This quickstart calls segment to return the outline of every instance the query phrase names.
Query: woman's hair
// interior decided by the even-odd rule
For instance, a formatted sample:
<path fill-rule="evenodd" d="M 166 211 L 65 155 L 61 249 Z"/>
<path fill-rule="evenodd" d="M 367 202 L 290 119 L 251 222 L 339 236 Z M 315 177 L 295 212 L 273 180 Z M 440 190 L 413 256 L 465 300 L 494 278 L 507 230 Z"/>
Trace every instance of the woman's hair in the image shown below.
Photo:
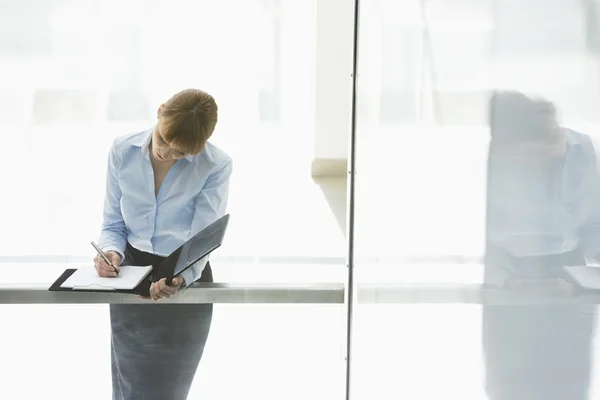
<path fill-rule="evenodd" d="M 552 103 L 544 100 L 535 100 L 530 98 L 521 92 L 513 91 L 497 91 L 492 94 L 489 103 L 489 123 L 492 139 L 503 141 L 533 141 L 541 139 L 548 135 L 549 129 L 552 123 L 556 118 L 556 109 Z"/>
<path fill-rule="evenodd" d="M 196 89 L 187 89 L 173 95 L 165 104 L 160 115 L 161 121 L 161 134 L 166 143 L 178 151 L 188 154 L 197 154 L 202 151 L 207 141 L 211 136 L 217 123 L 218 117 L 218 107 L 213 97 L 209 94 L 203 91 Z"/>

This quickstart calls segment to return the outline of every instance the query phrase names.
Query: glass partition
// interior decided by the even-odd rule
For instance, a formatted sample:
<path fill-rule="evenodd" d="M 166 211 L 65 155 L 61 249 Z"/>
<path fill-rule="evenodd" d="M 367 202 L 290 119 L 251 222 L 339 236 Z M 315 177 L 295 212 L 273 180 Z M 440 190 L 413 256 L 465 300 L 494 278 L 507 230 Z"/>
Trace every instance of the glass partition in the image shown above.
<path fill-rule="evenodd" d="M 261 304 L 216 304 L 211 329 L 202 359 L 189 393 L 188 399 L 208 397 L 215 399 L 229 399 L 254 393 L 266 399 L 304 399 L 308 397 L 319 399 L 342 398 L 344 394 L 342 304 L 293 305 Z M 5 388 L 6 398 L 25 399 L 49 396 L 75 400 L 84 397 L 91 400 L 111 398 L 110 325 L 105 305 L 0 305 L 4 331 L 2 337 L 10 346 L 4 348 L 2 373 L 5 381 L 11 383 Z M 156 380 L 156 389 L 160 389 L 161 381 Z M 24 338 L 28 331 L 30 340 Z M 151 364 L 159 360 L 147 360 Z"/>
<path fill-rule="evenodd" d="M 230 303 L 291 301 L 285 289 L 270 297 L 267 287 L 279 284 L 291 291 L 351 281 L 345 308 L 334 295 L 322 304 L 205 304 L 162 308 L 141 332 L 152 335 L 178 318 L 188 321 L 189 330 L 171 330 L 194 342 L 179 358 L 192 361 L 176 379 L 194 377 L 188 397 L 229 398 L 247 394 L 268 398 L 432 399 L 436 397 L 501 400 L 595 399 L 597 395 L 596 306 L 582 302 L 584 265 L 597 265 L 600 260 L 598 138 L 600 91 L 598 1 L 534 0 L 364 0 L 359 3 L 358 32 L 352 22 L 355 1 L 252 0 L 202 1 L 0 0 L 0 120 L 3 124 L 5 151 L 0 160 L 6 192 L 0 203 L 0 270 L 20 273 L 0 273 L 0 290 L 35 289 L 51 283 L 55 271 L 88 265 L 95 253 L 88 242 L 97 237 L 102 219 L 107 154 L 116 137 L 154 127 L 159 106 L 178 90 L 194 86 L 213 94 L 219 106 L 219 123 L 211 141 L 235 160 L 227 207 L 232 216 L 225 243 L 211 258 L 214 283 L 208 291 L 237 286 Z M 111 376 L 120 368 L 114 353 L 137 349 L 114 332 L 128 327 L 154 306 L 120 307 L 78 304 L 0 305 L 6 327 L 5 376 L 13 399 L 57 394 L 65 398 L 107 398 L 111 392 Z M 354 133 L 354 167 L 348 175 L 348 138 Z M 348 176 L 354 177 L 352 210 L 347 209 Z M 151 381 L 158 394 L 170 370 Z M 357 71 L 352 71 L 353 38 L 358 44 Z M 122 313 L 119 324 L 110 323 L 115 311 Z M 350 358 L 343 345 L 351 337 Z M 23 332 L 38 332 L 34 341 Z M 356 77 L 356 93 L 348 84 Z"/>
<path fill-rule="evenodd" d="M 354 272 L 356 294 L 352 354 L 352 399 L 364 398 L 575 399 L 597 399 L 596 306 L 559 304 L 562 298 L 575 299 L 583 292 L 574 270 L 597 259 L 600 242 L 597 232 L 598 201 L 597 138 L 600 93 L 597 48 L 597 2 L 537 1 L 424 1 L 368 0 L 360 1 L 357 101 Z M 506 302 L 491 304 L 494 294 L 504 294 Z"/>
<path fill-rule="evenodd" d="M 67 268 L 90 267 L 95 253 L 89 241 L 97 239 L 102 221 L 109 150 L 115 138 L 155 128 L 158 107 L 181 89 L 199 88 L 213 95 L 219 107 L 219 123 L 210 141 L 234 159 L 227 210 L 232 216 L 223 246 L 211 256 L 214 290 L 225 287 L 233 294 L 225 302 L 291 302 L 283 289 L 269 299 L 268 285 L 288 287 L 335 283 L 338 293 L 344 279 L 345 237 L 342 223 L 345 213 L 345 181 L 312 176 L 311 167 L 315 157 L 315 68 L 323 68 L 315 50 L 317 1 L 297 0 L 157 1 L 149 0 L 0 0 L 0 110 L 4 155 L 0 160 L 4 188 L 0 206 L 0 291 L 43 290 Z M 177 347 L 184 367 L 181 374 L 149 367 L 161 364 L 167 344 L 156 345 L 144 372 L 129 371 L 129 377 L 147 375 L 151 390 L 158 394 L 168 382 L 177 384 L 194 375 L 196 360 L 205 348 L 188 398 L 228 399 L 243 396 L 267 398 L 340 398 L 343 394 L 343 307 L 338 300 L 331 304 L 235 305 L 188 304 L 159 307 L 162 314 L 150 313 L 156 305 L 102 305 L 16 304 L 0 305 L 5 343 L 3 377 L 8 398 L 49 397 L 103 399 L 111 397 L 111 375 L 122 368 L 130 352 L 140 351 L 145 346 L 119 342 L 124 336 L 111 335 L 111 314 L 122 313 L 120 329 L 136 336 L 133 324 L 142 314 L 149 327 L 139 331 L 140 338 L 152 337 L 175 320 L 192 318 L 185 333 L 193 343 Z M 149 396 L 148 386 L 120 382 L 138 398 Z M 338 154 L 346 151 L 345 145 L 328 144 Z M 64 297 L 47 295 L 48 303 L 64 301 Z M 183 395 L 172 393 L 159 398 L 180 399 Z M 115 363 L 115 347 L 125 351 Z M 76 304 L 83 294 L 77 293 L 69 300 Z M 27 302 L 20 295 L 7 302 Z M 206 344 L 193 340 L 207 335 Z M 252 289 L 261 296 L 246 295 Z"/>
<path fill-rule="evenodd" d="M 155 123 L 158 106 L 179 90 L 190 87 L 202 88 L 214 96 L 219 106 L 219 122 L 211 141 L 226 151 L 235 162 L 228 208 L 233 217 L 224 247 L 215 258 L 244 263 L 258 258 L 272 264 L 343 264 L 344 237 L 335 215 L 344 214 L 344 201 L 332 210 L 327 195 L 344 197 L 344 189 L 333 185 L 322 187 L 311 178 L 311 166 L 314 154 L 313 70 L 315 59 L 315 4 L 311 1 L 176 1 L 165 3 L 141 0 L 124 3 L 117 1 L 5 1 L 0 2 L 4 40 L 0 41 L 0 62 L 4 73 L 0 80 L 2 112 L 7 147 L 14 149 L 0 161 L 2 168 L 16 170 L 5 179 L 9 187 L 20 187 L 19 196 L 4 198 L 0 218 L 3 222 L 0 256 L 6 259 L 86 262 L 94 252 L 88 242 L 97 237 L 101 220 L 108 149 L 115 137 L 149 128 Z M 24 214 L 37 222 L 34 230 L 22 221 Z"/>

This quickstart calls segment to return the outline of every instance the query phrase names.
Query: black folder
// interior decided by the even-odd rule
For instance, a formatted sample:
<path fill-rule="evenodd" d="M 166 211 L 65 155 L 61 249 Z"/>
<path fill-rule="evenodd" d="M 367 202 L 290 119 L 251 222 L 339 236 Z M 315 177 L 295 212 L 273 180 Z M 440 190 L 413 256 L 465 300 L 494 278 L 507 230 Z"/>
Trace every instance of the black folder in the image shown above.
<path fill-rule="evenodd" d="M 501 242 L 488 241 L 486 259 L 503 268 L 513 277 L 524 279 L 540 279 L 565 278 L 565 266 L 585 265 L 585 260 L 582 249 L 578 244 L 574 243 L 565 248 L 562 237 L 554 235 L 516 235 Z"/>
<path fill-rule="evenodd" d="M 169 285 L 172 279 L 194 265 L 197 262 L 218 248 L 222 245 L 225 234 L 229 221 L 230 215 L 228 213 L 195 235 L 181 246 L 174 251 L 161 262 L 157 265 L 153 265 L 152 272 L 138 286 L 131 290 L 87 288 L 62 288 L 61 286 L 77 269 L 68 269 L 50 286 L 49 291 L 90 292 L 108 292 L 149 296 L 149 291 L 151 284 L 165 278 Z"/>

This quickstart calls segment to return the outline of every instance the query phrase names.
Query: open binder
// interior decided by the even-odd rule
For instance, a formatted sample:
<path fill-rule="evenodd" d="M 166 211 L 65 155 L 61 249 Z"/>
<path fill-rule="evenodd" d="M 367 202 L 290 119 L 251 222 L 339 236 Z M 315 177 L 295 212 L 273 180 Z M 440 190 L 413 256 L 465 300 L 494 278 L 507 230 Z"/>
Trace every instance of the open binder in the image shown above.
<path fill-rule="evenodd" d="M 69 284 L 69 279 L 76 273 L 77 269 L 68 269 L 50 286 L 49 291 L 94 292 L 110 292 L 148 296 L 151 284 L 165 278 L 169 285 L 172 279 L 186 270 L 221 246 L 223 241 L 228 224 L 230 215 L 226 214 L 194 236 L 168 256 L 160 264 L 144 267 L 122 267 L 122 277 L 106 278 L 93 277 L 85 271 L 80 271 L 76 284 L 65 288 L 65 283 Z M 132 288 L 123 289 L 118 286 L 124 281 L 117 281 L 123 278 L 133 283 L 132 279 L 140 279 L 139 284 Z"/>
<path fill-rule="evenodd" d="M 564 278 L 565 266 L 585 265 L 585 259 L 581 247 L 576 243 L 563 241 L 562 237 L 553 235 L 514 235 L 502 241 L 488 241 L 486 259 L 503 269 L 514 277 L 524 279 L 539 279 Z"/>

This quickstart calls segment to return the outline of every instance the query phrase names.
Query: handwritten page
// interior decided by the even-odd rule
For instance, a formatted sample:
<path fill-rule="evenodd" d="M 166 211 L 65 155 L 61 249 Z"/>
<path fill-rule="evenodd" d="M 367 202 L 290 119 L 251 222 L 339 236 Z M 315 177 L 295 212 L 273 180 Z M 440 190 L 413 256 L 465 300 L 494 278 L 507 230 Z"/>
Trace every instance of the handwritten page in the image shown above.
<path fill-rule="evenodd" d="M 600 268 L 595 266 L 570 266 L 565 268 L 566 270 L 577 283 L 582 287 L 587 289 L 596 290 L 600 290 Z"/>
<path fill-rule="evenodd" d="M 100 277 L 93 266 L 87 266 L 79 269 L 72 274 L 61 286 L 61 288 L 70 288 L 76 290 L 131 290 L 138 286 L 149 274 L 152 270 L 153 266 L 125 266 L 121 268 L 118 277 Z"/>

